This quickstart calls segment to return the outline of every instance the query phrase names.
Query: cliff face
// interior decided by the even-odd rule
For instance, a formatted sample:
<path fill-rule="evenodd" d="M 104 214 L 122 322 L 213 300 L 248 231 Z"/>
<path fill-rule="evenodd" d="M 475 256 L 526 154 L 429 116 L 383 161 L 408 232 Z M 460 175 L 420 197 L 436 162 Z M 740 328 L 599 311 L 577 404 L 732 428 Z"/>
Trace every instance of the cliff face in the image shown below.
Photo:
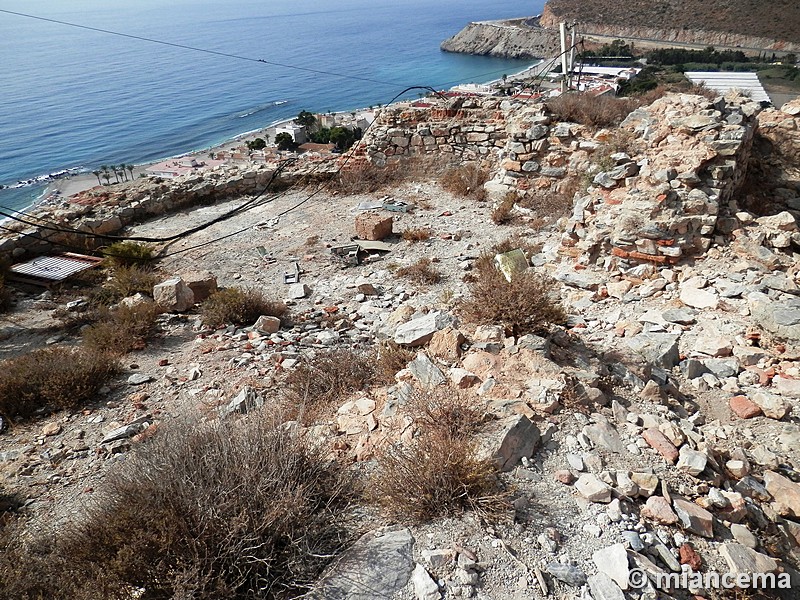
<path fill-rule="evenodd" d="M 800 50 L 800 3 L 756 3 L 752 0 L 658 0 L 639 0 L 624 4 L 607 0 L 597 0 L 590 5 L 572 0 L 548 0 L 539 22 L 543 28 L 557 28 L 561 21 L 578 22 L 578 32 L 595 33 L 623 38 L 627 37 L 722 46 L 736 46 L 791 51 Z"/>
<path fill-rule="evenodd" d="M 558 53 L 559 44 L 557 31 L 527 26 L 520 23 L 498 22 L 482 22 L 480 23 L 471 23 L 461 31 L 441 44 L 441 49 L 445 51 L 510 58 L 539 58 L 549 56 Z"/>

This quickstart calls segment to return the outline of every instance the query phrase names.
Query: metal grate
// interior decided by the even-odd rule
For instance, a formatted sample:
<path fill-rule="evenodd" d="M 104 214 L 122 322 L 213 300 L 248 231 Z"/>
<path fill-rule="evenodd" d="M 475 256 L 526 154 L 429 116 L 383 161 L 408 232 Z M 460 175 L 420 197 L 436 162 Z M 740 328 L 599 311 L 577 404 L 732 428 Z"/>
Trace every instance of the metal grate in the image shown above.
<path fill-rule="evenodd" d="M 62 281 L 77 273 L 97 266 L 103 260 L 96 257 L 70 253 L 66 253 L 59 255 L 38 257 L 30 261 L 13 265 L 10 270 L 14 279 L 45 285 L 55 282 Z"/>

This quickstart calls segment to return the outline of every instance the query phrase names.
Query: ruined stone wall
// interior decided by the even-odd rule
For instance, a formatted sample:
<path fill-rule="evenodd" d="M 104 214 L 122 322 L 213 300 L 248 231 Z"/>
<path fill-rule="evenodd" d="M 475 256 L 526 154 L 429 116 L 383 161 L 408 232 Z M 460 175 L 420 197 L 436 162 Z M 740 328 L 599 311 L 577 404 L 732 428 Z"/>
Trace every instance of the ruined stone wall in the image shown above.
<path fill-rule="evenodd" d="M 757 126 L 756 115 L 761 107 L 745 98 L 711 101 L 701 96 L 672 94 L 635 111 L 623 122 L 621 129 L 630 133 L 634 141 L 628 151 L 612 155 L 613 167 L 596 174 L 587 194 L 578 199 L 569 225 L 562 241 L 566 251 L 586 262 L 597 260 L 624 265 L 637 262 L 672 263 L 684 256 L 705 252 L 717 236 L 729 235 L 738 225 L 734 196 L 744 177 L 753 136 Z"/>
<path fill-rule="evenodd" d="M 27 219 L 42 224 L 37 226 L 11 222 L 3 225 L 17 232 L 5 234 L 0 240 L 0 257 L 13 260 L 49 253 L 107 245 L 109 241 L 78 234 L 53 231 L 46 227 L 67 227 L 97 234 L 115 234 L 128 225 L 194 205 L 211 203 L 260 191 L 271 178 L 273 171 L 264 167 L 241 168 L 231 167 L 201 175 L 194 174 L 172 180 L 145 180 L 129 186 L 112 186 L 108 188 L 95 188 L 72 197 L 68 201 L 56 206 L 42 206 L 31 212 Z"/>

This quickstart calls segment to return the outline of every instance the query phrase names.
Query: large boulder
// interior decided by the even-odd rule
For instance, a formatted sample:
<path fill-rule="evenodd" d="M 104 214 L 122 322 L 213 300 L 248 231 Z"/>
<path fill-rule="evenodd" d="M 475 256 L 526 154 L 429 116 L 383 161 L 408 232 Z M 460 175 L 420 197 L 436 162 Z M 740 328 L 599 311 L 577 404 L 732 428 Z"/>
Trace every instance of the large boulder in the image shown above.
<path fill-rule="evenodd" d="M 168 311 L 173 312 L 183 312 L 190 309 L 195 304 L 195 295 L 181 277 L 174 277 L 154 286 L 153 293 L 153 297 L 156 303 Z"/>

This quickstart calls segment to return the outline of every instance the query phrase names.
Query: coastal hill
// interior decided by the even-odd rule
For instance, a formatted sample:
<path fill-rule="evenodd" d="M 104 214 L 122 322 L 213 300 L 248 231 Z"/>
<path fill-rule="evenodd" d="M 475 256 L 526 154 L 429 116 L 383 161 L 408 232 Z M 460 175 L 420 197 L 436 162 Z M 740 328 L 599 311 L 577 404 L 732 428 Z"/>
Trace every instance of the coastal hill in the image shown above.
<path fill-rule="evenodd" d="M 610 0 L 596 0 L 587 3 L 576 0 L 551 0 L 546 4 L 541 20 L 541 25 L 546 28 L 557 27 L 560 21 L 575 21 L 607 26 L 622 26 L 628 29 L 636 28 L 656 30 L 680 30 L 688 33 L 709 31 L 740 36 L 765 38 L 783 42 L 800 43 L 800 3 L 792 0 L 777 0 L 770 2 L 755 0 L 639 0 L 623 3 Z"/>
<path fill-rule="evenodd" d="M 501 21 L 489 21 L 470 23 L 454 36 L 444 41 L 440 47 L 445 51 L 513 58 L 526 58 L 550 56 L 558 53 L 558 27 L 560 22 L 576 22 L 579 34 L 626 39 L 638 44 L 645 40 L 652 44 L 668 46 L 686 44 L 747 49 L 752 53 L 760 51 L 793 52 L 800 50 L 800 3 L 784 0 L 768 3 L 759 3 L 754 0 L 641 0 L 625 4 L 604 0 L 586 3 L 575 0 L 551 0 L 545 6 L 540 18 L 524 18 Z"/>

